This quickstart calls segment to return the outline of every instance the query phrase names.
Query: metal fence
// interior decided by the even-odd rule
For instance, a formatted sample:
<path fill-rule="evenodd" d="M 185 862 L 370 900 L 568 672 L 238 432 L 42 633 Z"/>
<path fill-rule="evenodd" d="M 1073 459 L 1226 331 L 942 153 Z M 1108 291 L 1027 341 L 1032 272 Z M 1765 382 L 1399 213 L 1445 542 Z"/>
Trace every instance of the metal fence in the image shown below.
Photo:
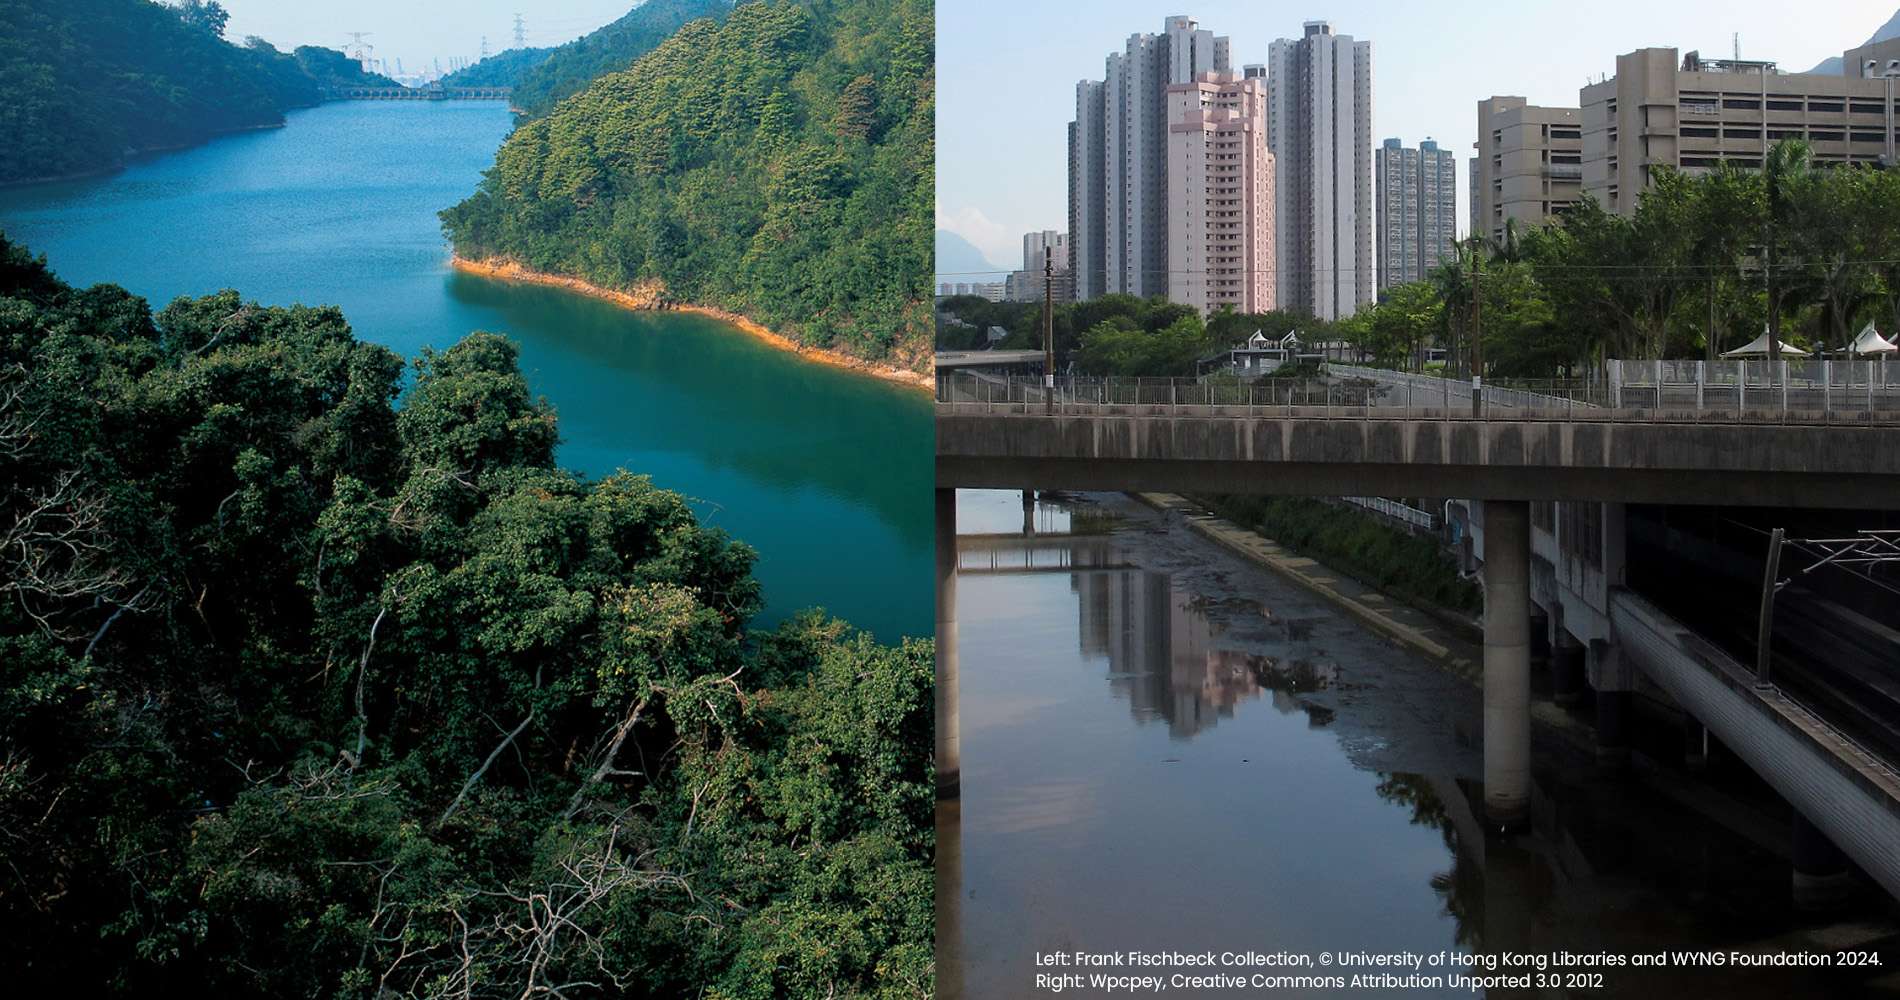
<path fill-rule="evenodd" d="M 1366 509 L 1415 528 L 1429 532 L 1437 529 L 1440 517 L 1432 512 L 1408 505 L 1396 500 L 1384 497 L 1345 496 L 1338 498 L 1346 503 Z"/>
<path fill-rule="evenodd" d="M 1043 412 L 1155 415 L 1195 410 L 1216 415 L 1264 415 L 1275 413 L 1318 419 L 1368 419 L 1393 416 L 1454 420 L 1485 419 L 1698 423 L 1900 424 L 1900 370 L 1890 373 L 1878 362 L 1739 363 L 1610 361 L 1595 377 L 1563 380 L 1518 380 L 1484 383 L 1477 404 L 1469 381 L 1331 363 L 1319 377 L 1200 381 L 1195 379 L 1007 376 L 967 372 L 939 374 L 936 400 L 946 407 L 1029 414 Z"/>

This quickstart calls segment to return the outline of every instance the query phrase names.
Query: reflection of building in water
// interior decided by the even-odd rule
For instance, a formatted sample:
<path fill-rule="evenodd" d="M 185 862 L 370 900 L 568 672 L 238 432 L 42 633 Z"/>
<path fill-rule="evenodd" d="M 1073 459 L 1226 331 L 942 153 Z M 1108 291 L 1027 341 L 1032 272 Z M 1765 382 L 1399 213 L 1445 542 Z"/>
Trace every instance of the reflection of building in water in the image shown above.
<path fill-rule="evenodd" d="M 1259 696 L 1256 655 L 1212 648 L 1214 632 L 1207 618 L 1187 594 L 1174 590 L 1166 574 L 1122 570 L 1074 574 L 1071 583 L 1078 597 L 1080 646 L 1083 655 L 1108 659 L 1111 690 L 1127 699 L 1136 719 L 1165 719 L 1174 738 L 1189 738 L 1231 713 L 1239 702 Z"/>

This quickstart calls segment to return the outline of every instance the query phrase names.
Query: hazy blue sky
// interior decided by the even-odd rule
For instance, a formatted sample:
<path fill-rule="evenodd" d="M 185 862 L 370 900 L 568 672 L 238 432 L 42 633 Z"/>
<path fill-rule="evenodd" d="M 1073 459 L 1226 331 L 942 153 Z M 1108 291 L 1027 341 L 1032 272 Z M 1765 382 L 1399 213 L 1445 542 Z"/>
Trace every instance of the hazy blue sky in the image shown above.
<path fill-rule="evenodd" d="M 514 13 L 523 14 L 528 46 L 548 46 L 568 41 L 613 20 L 638 5 L 631 0 L 338 0 L 220 0 L 231 15 L 226 35 L 235 41 L 250 35 L 261 36 L 285 51 L 304 44 L 343 48 L 350 32 L 368 32 L 375 56 L 394 62 L 399 57 L 411 72 L 439 57 L 446 69 L 450 56 L 463 56 L 472 61 L 478 54 L 485 34 L 492 53 L 511 46 Z"/>
<path fill-rule="evenodd" d="M 1894 0 L 1676 2 L 1672 0 L 1598 0 L 1590 4 L 1448 0 L 1409 3 L 1339 0 L 1302 6 L 1253 0 L 1213 0 L 1175 5 L 1146 0 L 1098 0 L 1085 4 L 1031 0 L 944 0 L 938 4 L 938 225 L 971 240 L 995 265 L 1020 266 L 1022 232 L 1067 227 L 1066 124 L 1073 118 L 1075 81 L 1102 78 L 1104 57 L 1136 32 L 1159 32 L 1166 16 L 1187 13 L 1216 34 L 1231 36 L 1233 64 L 1264 63 L 1272 39 L 1299 36 L 1303 20 L 1329 20 L 1337 32 L 1373 42 L 1373 143 L 1394 135 L 1410 146 L 1429 136 L 1459 155 L 1460 228 L 1466 217 L 1464 167 L 1476 135 L 1476 100 L 1496 94 L 1525 96 L 1534 104 L 1574 104 L 1585 80 L 1614 72 L 1615 55 L 1651 45 L 1728 57 L 1737 31 L 1743 58 L 1776 60 L 1786 70 L 1801 71 L 1864 41 L 1895 14 Z"/>

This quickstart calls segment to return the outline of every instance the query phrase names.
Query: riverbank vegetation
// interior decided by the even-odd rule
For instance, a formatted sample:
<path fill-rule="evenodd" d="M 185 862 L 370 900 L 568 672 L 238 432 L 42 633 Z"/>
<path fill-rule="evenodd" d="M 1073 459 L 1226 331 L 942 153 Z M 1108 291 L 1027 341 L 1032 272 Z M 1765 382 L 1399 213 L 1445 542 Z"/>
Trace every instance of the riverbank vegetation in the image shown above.
<path fill-rule="evenodd" d="M 481 332 L 412 362 L 356 338 L 336 308 L 262 307 L 228 291 L 158 310 L 113 285 L 71 289 L 21 249 L 0 239 L 0 848 L 0 953 L 14 987 L 35 995 L 486 996 L 922 997 L 932 986 L 932 650 L 924 640 L 890 648 L 816 613 L 763 635 L 747 628 L 761 601 L 750 548 L 696 522 L 684 499 L 630 473 L 588 480 L 555 466 L 556 415 L 527 391 L 511 341 Z"/>
<path fill-rule="evenodd" d="M 920 367 L 927 363 L 934 149 L 933 21 L 927 0 L 762 0 L 737 6 L 724 21 L 696 20 L 624 71 L 608 74 L 513 133 L 475 195 L 442 214 L 457 254 L 476 260 L 502 260 L 614 290 L 657 279 L 673 298 L 737 312 L 811 346 Z"/>
<path fill-rule="evenodd" d="M 397 86 L 392 80 L 362 72 L 358 63 L 333 50 L 305 46 L 287 54 L 254 37 L 237 46 L 222 37 L 228 16 L 219 3 L 187 0 L 172 7 L 147 0 L 0 0 L 0 135 L 0 184 L 91 173 L 118 168 L 130 153 L 194 144 L 222 132 L 282 124 L 285 109 L 318 104 L 325 88 L 352 85 Z"/>
<path fill-rule="evenodd" d="M 1371 515 L 1314 498 L 1223 495 L 1199 498 L 1221 516 L 1403 600 L 1474 615 L 1482 610 L 1482 595 L 1475 583 L 1460 577 L 1453 559 L 1435 539 L 1398 528 Z"/>
<path fill-rule="evenodd" d="M 1271 336 L 1299 328 L 1304 341 L 1345 340 L 1385 367 L 1421 368 L 1427 346 L 1446 348 L 1451 372 L 1469 371 L 1475 297 L 1486 373 L 1495 377 L 1574 377 L 1604 358 L 1708 358 L 1751 342 L 1772 327 L 1777 341 L 1809 350 L 1841 351 L 1868 321 L 1892 334 L 1900 320 L 1900 170 L 1815 162 L 1804 140 L 1783 140 L 1771 149 L 1761 170 L 1755 160 L 1729 161 L 1695 174 L 1655 167 L 1630 216 L 1616 214 L 1588 198 L 1546 225 L 1521 230 L 1512 222 L 1500 236 L 1466 241 L 1424 281 L 1392 287 L 1349 319 L 1331 323 L 1283 312 L 1243 315 L 1216 313 L 1200 329 L 1159 300 L 1146 303 L 1120 296 L 1058 306 L 1054 323 L 1058 365 L 1094 375 L 1194 375 L 1195 358 L 1211 361 L 1257 329 Z M 939 302 L 937 340 L 943 350 L 982 346 L 992 325 L 1008 332 L 1000 347 L 1041 347 L 1038 303 L 993 303 L 963 295 Z"/>

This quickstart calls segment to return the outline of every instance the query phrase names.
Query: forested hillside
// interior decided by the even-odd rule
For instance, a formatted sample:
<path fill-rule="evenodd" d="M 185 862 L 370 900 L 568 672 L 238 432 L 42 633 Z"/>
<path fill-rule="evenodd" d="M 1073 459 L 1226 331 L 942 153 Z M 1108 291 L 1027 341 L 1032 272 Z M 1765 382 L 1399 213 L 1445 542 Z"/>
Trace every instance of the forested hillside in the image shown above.
<path fill-rule="evenodd" d="M 674 298 L 733 310 L 815 346 L 921 366 L 929 350 L 934 101 L 932 5 L 926 0 L 757 0 L 737 6 L 723 23 L 695 21 L 626 71 L 608 74 L 511 135 L 476 194 L 443 214 L 446 230 L 462 257 L 507 261 L 617 289 L 657 278 Z"/>
<path fill-rule="evenodd" d="M 732 8 L 734 0 L 644 0 L 622 17 L 578 39 L 550 50 L 546 58 L 525 69 L 514 85 L 513 106 L 533 117 L 544 115 L 560 101 L 587 87 L 593 80 L 607 73 L 623 70 L 670 38 L 684 25 L 699 18 L 723 18 Z"/>
<path fill-rule="evenodd" d="M 516 85 L 524 74 L 547 58 L 553 50 L 549 48 L 524 47 L 504 50 L 443 76 L 440 81 L 445 87 L 511 87 Z"/>
<path fill-rule="evenodd" d="M 221 132 L 281 123 L 286 108 L 316 104 L 322 87 L 362 82 L 394 86 L 387 78 L 363 75 L 356 63 L 329 49 L 302 48 L 289 55 L 256 38 L 235 46 L 222 38 L 227 15 L 219 4 L 194 1 L 173 7 L 143 0 L 0 0 L 0 136 L 0 184 L 114 169 L 131 152 L 193 144 Z"/>
<path fill-rule="evenodd" d="M 481 332 L 407 366 L 386 348 L 356 340 L 336 308 L 264 308 L 229 291 L 160 310 L 114 286 L 73 289 L 0 237 L 0 858 L 0 965 L 19 996 L 621 997 L 924 997 L 932 990 L 932 654 L 928 642 L 882 647 L 837 622 L 806 615 L 763 637 L 746 628 L 760 601 L 749 548 L 697 523 L 683 499 L 629 473 L 590 481 L 555 467 L 556 415 L 527 391 L 511 341 Z"/>

